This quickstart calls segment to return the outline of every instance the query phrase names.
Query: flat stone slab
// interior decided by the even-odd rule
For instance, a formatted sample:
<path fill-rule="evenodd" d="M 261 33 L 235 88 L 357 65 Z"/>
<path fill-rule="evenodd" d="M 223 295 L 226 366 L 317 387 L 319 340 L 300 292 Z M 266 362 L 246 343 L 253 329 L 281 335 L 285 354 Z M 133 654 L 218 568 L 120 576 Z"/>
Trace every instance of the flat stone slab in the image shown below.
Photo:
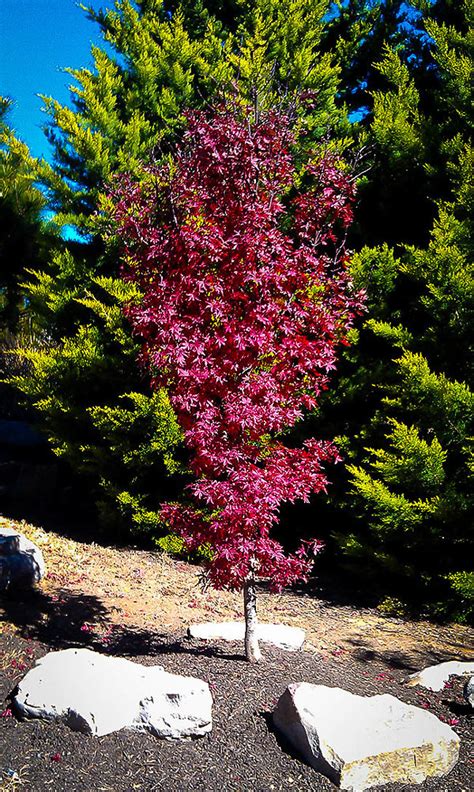
<path fill-rule="evenodd" d="M 273 714 L 274 724 L 303 756 L 309 764 L 327 776 L 343 789 L 358 792 L 378 785 L 396 782 L 407 784 L 421 783 L 429 776 L 441 776 L 449 772 L 458 760 L 460 738 L 449 726 L 425 710 L 405 704 L 390 694 L 360 697 L 342 689 L 304 683 L 295 683 L 290 685 L 280 699 Z"/>
<path fill-rule="evenodd" d="M 412 686 L 419 685 L 433 691 L 441 691 L 451 676 L 469 676 L 474 675 L 474 662 L 448 661 L 428 667 L 419 672 L 410 675 L 407 680 L 407 685 Z"/>
<path fill-rule="evenodd" d="M 0 526 L 0 591 L 21 586 L 30 586 L 40 581 L 44 576 L 46 572 L 43 555 L 40 549 L 36 545 L 15 529 L 5 526 Z"/>
<path fill-rule="evenodd" d="M 208 684 L 200 679 L 170 674 L 160 666 L 146 667 L 123 658 L 110 657 L 90 650 L 73 648 L 48 654 L 39 660 L 20 682 L 14 701 L 16 709 L 22 717 L 61 721 L 74 730 L 99 737 L 123 729 L 151 732 L 155 737 L 180 738 L 204 735 L 212 730 L 212 698 Z"/>
<path fill-rule="evenodd" d="M 257 623 L 257 640 L 291 651 L 300 650 L 305 640 L 305 633 L 303 629 L 280 624 Z M 192 625 L 188 628 L 188 634 L 191 638 L 210 640 L 243 641 L 245 637 L 245 622 L 229 622 L 217 623 L 211 622 Z"/>

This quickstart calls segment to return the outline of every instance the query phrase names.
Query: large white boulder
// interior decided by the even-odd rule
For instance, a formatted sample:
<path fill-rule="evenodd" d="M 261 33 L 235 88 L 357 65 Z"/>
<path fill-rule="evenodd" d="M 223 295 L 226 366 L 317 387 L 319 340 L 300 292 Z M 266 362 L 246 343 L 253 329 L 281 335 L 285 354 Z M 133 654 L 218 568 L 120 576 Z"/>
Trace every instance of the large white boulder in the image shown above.
<path fill-rule="evenodd" d="M 428 667 L 419 672 L 412 674 L 408 677 L 407 684 L 411 686 L 419 685 L 433 691 L 438 691 L 442 690 L 445 684 L 449 680 L 451 676 L 469 676 L 474 674 L 474 662 L 448 661 Z"/>
<path fill-rule="evenodd" d="M 212 729 L 212 697 L 207 683 L 191 677 L 183 677 L 168 673 L 160 666 L 146 667 L 123 658 L 110 657 L 90 650 L 73 648 L 47 654 L 37 662 L 20 683 L 14 700 L 17 709 L 22 717 L 35 717 L 61 721 L 74 730 L 97 736 L 102 736 L 121 729 L 149 731 L 158 737 L 179 738 L 204 735 Z"/>
<path fill-rule="evenodd" d="M 257 638 L 264 643 L 268 643 L 287 650 L 294 651 L 301 649 L 305 639 L 305 631 L 299 628 L 281 624 L 271 624 L 257 622 Z M 211 640 L 243 641 L 245 636 L 245 623 L 235 621 L 218 623 L 210 622 L 192 625 L 188 629 L 188 635 L 193 638 Z"/>
<path fill-rule="evenodd" d="M 407 784 L 420 783 L 430 776 L 441 776 L 450 771 L 457 761 L 459 752 L 459 738 L 451 728 L 427 711 L 405 704 L 389 694 L 367 697 L 358 696 L 342 689 L 304 683 L 296 683 L 290 685 L 280 699 L 273 714 L 274 724 L 312 766 L 326 775 L 343 789 L 359 792 L 374 786 L 394 782 Z"/>
<path fill-rule="evenodd" d="M 45 564 L 41 550 L 16 529 L 1 525 L 0 530 L 0 591 L 19 586 L 28 586 L 40 581 L 45 575 Z"/>

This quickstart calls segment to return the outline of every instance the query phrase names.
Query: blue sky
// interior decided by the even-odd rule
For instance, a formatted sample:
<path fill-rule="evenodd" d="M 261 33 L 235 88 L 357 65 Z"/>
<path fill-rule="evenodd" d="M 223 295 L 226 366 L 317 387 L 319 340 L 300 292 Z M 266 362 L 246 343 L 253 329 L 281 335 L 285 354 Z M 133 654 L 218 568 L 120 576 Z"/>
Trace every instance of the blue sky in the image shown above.
<path fill-rule="evenodd" d="M 41 129 L 46 117 L 41 111 L 42 101 L 35 95 L 39 93 L 50 95 L 64 103 L 68 100 L 68 86 L 72 81 L 70 76 L 60 70 L 67 66 L 78 67 L 91 65 L 90 45 L 101 41 L 98 25 L 90 22 L 74 0 L 0 0 L 0 94 L 8 96 L 17 103 L 8 118 L 19 137 L 27 143 L 36 156 L 49 156 L 49 147 Z M 85 0 L 84 5 L 111 6 L 113 2 L 89 2 Z"/>

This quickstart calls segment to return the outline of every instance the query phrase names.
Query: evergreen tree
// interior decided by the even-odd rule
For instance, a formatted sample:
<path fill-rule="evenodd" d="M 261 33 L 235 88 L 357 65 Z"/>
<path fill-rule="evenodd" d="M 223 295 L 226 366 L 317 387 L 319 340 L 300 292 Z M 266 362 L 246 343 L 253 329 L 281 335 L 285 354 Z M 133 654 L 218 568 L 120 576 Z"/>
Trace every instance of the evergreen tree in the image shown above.
<path fill-rule="evenodd" d="M 53 241 L 52 229 L 47 230 L 41 218 L 41 213 L 45 206 L 46 200 L 39 190 L 35 188 L 33 175 L 30 169 L 24 165 L 21 158 L 0 144 L 0 330 L 7 330 L 12 334 L 17 330 L 20 316 L 24 307 L 21 283 L 27 277 L 26 270 L 37 268 L 45 263 L 48 249 Z M 0 96 L 0 134 L 8 136 L 12 133 L 6 117 L 13 102 Z"/>
<path fill-rule="evenodd" d="M 473 318 L 474 275 L 469 254 L 469 239 L 472 229 L 457 217 L 455 206 L 443 205 L 440 210 L 428 249 L 409 248 L 397 263 L 397 274 L 417 298 L 401 312 L 402 323 L 369 319 L 366 328 L 391 349 L 395 358 L 379 409 L 366 433 L 376 446 L 367 448 L 363 464 L 349 467 L 356 512 L 363 516 L 355 531 L 341 542 L 352 557 L 363 558 L 372 571 L 384 574 L 384 585 L 391 585 L 392 591 L 428 603 L 440 614 L 454 613 L 458 618 L 474 614 L 474 585 L 467 602 L 468 566 L 466 562 L 472 542 L 472 484 L 474 395 L 469 387 L 470 331 Z M 456 582 L 460 576 L 464 583 L 462 596 L 449 595 L 444 581 Z"/>
<path fill-rule="evenodd" d="M 346 103 L 350 113 L 369 120 L 373 105 L 372 93 L 382 87 L 382 78 L 376 66 L 384 46 L 388 44 L 402 54 L 405 61 L 414 57 L 420 46 L 420 31 L 419 27 L 421 16 L 419 0 L 335 0 L 331 6 L 324 33 L 324 45 L 327 51 L 335 53 L 341 69 L 341 79 L 339 99 Z"/>
<path fill-rule="evenodd" d="M 364 249 L 354 258 L 353 273 L 358 283 L 368 289 L 370 316 L 360 333 L 360 343 L 341 381 L 337 404 L 333 404 L 333 421 L 343 407 L 353 420 L 340 427 L 346 435 L 356 435 L 356 443 L 345 445 L 354 463 L 350 468 L 352 497 L 346 498 L 346 505 L 358 518 L 351 529 L 340 530 L 338 538 L 346 553 L 391 592 L 428 605 L 437 612 L 467 619 L 473 610 L 474 581 L 465 561 L 472 538 L 472 446 L 473 396 L 469 386 L 472 374 L 469 367 L 473 303 L 472 234 L 472 157 L 469 83 L 472 72 L 472 0 L 467 0 L 457 27 L 439 21 L 440 9 L 435 3 L 425 18 L 432 56 L 428 68 L 436 73 L 424 81 L 411 74 L 397 54 L 387 50 L 380 68 L 395 87 L 374 97 L 374 118 L 371 129 L 378 148 L 407 172 L 413 165 L 426 171 L 425 183 L 438 191 L 436 213 L 427 246 L 399 245 L 394 251 L 386 245 Z M 423 213 L 417 218 L 422 225 L 426 218 Z"/>

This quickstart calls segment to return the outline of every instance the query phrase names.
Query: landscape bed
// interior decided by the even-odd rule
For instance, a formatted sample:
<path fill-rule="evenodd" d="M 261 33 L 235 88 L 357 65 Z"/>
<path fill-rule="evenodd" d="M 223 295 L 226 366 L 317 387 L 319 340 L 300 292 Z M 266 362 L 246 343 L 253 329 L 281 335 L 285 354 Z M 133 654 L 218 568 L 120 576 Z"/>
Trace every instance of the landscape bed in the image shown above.
<path fill-rule="evenodd" d="M 259 595 L 259 614 L 262 621 L 276 621 L 306 627 L 308 640 L 304 651 L 290 652 L 264 645 L 262 663 L 247 664 L 241 643 L 205 642 L 187 639 L 186 625 L 196 621 L 234 619 L 239 616 L 240 598 L 232 594 L 210 592 L 204 596 L 196 586 L 196 567 L 160 555 L 131 548 L 116 548 L 76 541 L 23 524 L 20 529 L 41 545 L 50 574 L 34 591 L 4 597 L 0 642 L 0 694 L 4 709 L 0 722 L 0 789 L 63 792 L 111 790 L 118 792 L 133 790 L 208 791 L 333 790 L 334 784 L 306 764 L 272 728 L 271 712 L 289 682 L 301 681 L 340 687 L 363 696 L 389 692 L 403 701 L 423 707 L 449 723 L 461 738 L 460 760 L 449 775 L 417 786 L 394 784 L 376 788 L 396 792 L 411 789 L 469 792 L 474 777 L 472 711 L 462 697 L 462 680 L 453 680 L 445 690 L 436 693 L 402 684 L 409 674 L 426 666 L 449 659 L 472 660 L 473 631 L 460 625 L 440 626 L 385 617 L 373 609 L 337 604 L 306 592 L 272 595 L 263 590 Z M 160 664 L 173 673 L 196 676 L 210 683 L 214 700 L 212 733 L 207 737 L 181 742 L 157 740 L 149 735 L 121 732 L 98 738 L 73 732 L 64 726 L 40 721 L 19 721 L 10 714 L 8 696 L 33 662 L 48 651 L 80 645 L 149 665 Z"/>

